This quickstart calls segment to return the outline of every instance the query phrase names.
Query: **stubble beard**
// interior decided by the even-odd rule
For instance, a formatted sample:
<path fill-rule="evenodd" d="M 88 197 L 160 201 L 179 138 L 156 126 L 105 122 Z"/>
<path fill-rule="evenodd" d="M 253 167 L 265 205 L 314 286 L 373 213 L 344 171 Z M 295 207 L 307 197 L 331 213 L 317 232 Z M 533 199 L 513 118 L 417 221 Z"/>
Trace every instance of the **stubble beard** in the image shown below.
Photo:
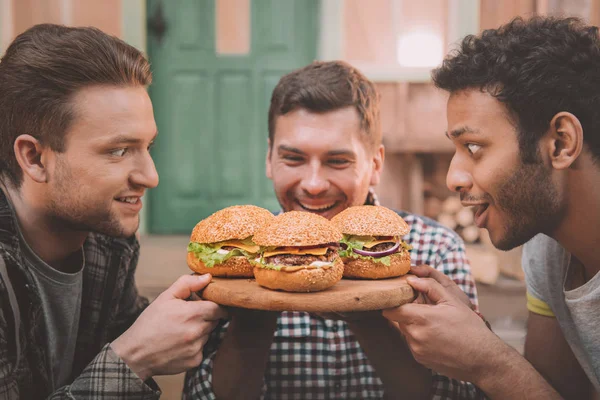
<path fill-rule="evenodd" d="M 550 175 L 541 162 L 532 164 L 521 163 L 516 169 L 498 188 L 496 202 L 497 207 L 503 212 L 505 219 L 504 232 L 501 238 L 493 243 L 495 247 L 501 250 L 510 250 L 523 244 L 539 233 L 549 233 L 553 231 L 565 214 L 565 205 L 553 183 Z"/>
<path fill-rule="evenodd" d="M 88 192 L 77 182 L 67 165 L 61 163 L 56 172 L 54 193 L 49 200 L 48 215 L 51 222 L 57 229 L 63 231 L 67 230 L 81 232 L 94 232 L 113 237 L 127 237 L 135 233 L 139 224 L 139 215 L 135 229 L 131 232 L 127 232 L 117 215 L 111 209 L 111 204 L 89 201 L 81 195 Z"/>

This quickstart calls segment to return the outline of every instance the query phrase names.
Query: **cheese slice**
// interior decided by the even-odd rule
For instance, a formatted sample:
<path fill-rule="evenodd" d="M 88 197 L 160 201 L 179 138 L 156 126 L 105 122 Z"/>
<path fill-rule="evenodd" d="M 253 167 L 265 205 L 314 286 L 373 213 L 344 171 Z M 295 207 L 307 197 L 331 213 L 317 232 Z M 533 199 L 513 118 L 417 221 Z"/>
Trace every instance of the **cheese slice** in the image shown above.
<path fill-rule="evenodd" d="M 302 249 L 295 247 L 284 247 L 271 251 L 266 251 L 263 253 L 263 257 L 271 257 L 275 255 L 281 254 L 304 255 L 325 255 L 328 249 L 327 247 L 319 248 L 314 248 Z"/>
<path fill-rule="evenodd" d="M 378 240 L 370 242 L 364 244 L 364 247 L 369 248 L 371 248 L 379 244 L 384 243 L 396 243 L 396 241 L 392 239 L 385 239 L 381 240 Z"/>
<path fill-rule="evenodd" d="M 221 247 L 226 246 L 236 247 L 251 253 L 257 253 L 260 249 L 261 248 L 257 245 L 249 245 L 245 244 L 238 240 L 230 240 L 228 241 L 220 242 Z"/>

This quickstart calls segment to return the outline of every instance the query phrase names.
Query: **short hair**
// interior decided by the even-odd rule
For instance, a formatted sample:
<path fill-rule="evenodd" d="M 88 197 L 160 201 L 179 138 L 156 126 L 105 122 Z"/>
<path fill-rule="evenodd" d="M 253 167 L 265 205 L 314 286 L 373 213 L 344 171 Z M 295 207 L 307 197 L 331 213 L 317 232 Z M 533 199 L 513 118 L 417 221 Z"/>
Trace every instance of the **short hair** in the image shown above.
<path fill-rule="evenodd" d="M 332 111 L 351 106 L 355 108 L 358 114 L 363 132 L 361 139 L 373 148 L 381 144 L 382 139 L 379 104 L 379 95 L 373 83 L 360 72 L 349 64 L 341 61 L 320 62 L 316 61 L 282 77 L 273 91 L 268 116 L 268 128 L 271 145 L 274 141 L 276 118 L 298 109 L 304 109 L 311 112 L 320 113 Z"/>
<path fill-rule="evenodd" d="M 13 148 L 16 137 L 28 133 L 56 152 L 65 151 L 65 136 L 75 117 L 72 101 L 75 94 L 83 88 L 102 85 L 124 86 L 149 85 L 152 79 L 149 63 L 138 50 L 115 37 L 110 36 L 95 28 L 74 28 L 51 24 L 41 24 L 32 27 L 15 38 L 0 61 L 0 178 L 6 178 L 18 188 L 22 183 L 23 173 L 18 164 Z"/>
<path fill-rule="evenodd" d="M 571 112 L 580 120 L 584 133 L 584 141 L 595 160 L 600 158 L 600 59 L 598 27 L 588 26 L 578 18 L 535 17 L 526 21 L 517 17 L 509 23 L 498 28 L 483 31 L 480 36 L 469 35 L 463 39 L 458 49 L 447 56 L 440 67 L 431 72 L 436 86 L 452 93 L 467 89 L 478 89 L 489 93 L 506 106 L 517 128 L 520 151 L 523 162 L 532 163 L 539 159 L 538 150 L 539 139 L 549 130 L 552 118 L 561 111 Z"/>

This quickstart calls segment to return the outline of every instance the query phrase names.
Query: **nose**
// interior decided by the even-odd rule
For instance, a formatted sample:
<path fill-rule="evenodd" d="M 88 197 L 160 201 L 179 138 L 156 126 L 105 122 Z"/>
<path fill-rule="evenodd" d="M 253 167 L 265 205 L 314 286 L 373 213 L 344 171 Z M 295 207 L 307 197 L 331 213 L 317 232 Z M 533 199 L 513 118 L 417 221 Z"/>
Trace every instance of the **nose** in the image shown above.
<path fill-rule="evenodd" d="M 142 155 L 140 163 L 137 169 L 132 173 L 130 178 L 133 184 L 137 186 L 141 186 L 147 188 L 153 188 L 157 186 L 159 182 L 159 177 L 153 160 L 149 153 Z"/>
<path fill-rule="evenodd" d="M 446 180 L 447 187 L 451 190 L 455 192 L 459 192 L 468 191 L 473 187 L 472 178 L 470 173 L 461 159 L 455 155 L 452 159 L 450 165 L 447 175 Z"/>
<path fill-rule="evenodd" d="M 307 171 L 300 184 L 302 190 L 308 194 L 312 196 L 316 196 L 328 190 L 329 186 L 329 182 L 322 169 L 319 163 L 314 163 L 313 165 L 309 165 L 308 171 Z"/>

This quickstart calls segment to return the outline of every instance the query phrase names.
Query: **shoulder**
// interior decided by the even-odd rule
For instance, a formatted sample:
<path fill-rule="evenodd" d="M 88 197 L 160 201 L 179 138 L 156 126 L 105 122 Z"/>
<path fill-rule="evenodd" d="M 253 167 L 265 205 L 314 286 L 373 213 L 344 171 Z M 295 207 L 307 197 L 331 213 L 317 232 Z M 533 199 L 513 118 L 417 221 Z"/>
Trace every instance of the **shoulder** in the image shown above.
<path fill-rule="evenodd" d="M 525 244 L 523 248 L 524 258 L 527 257 L 529 261 L 532 261 L 551 258 L 554 259 L 558 256 L 566 255 L 566 250 L 554 239 L 543 234 L 538 234 Z"/>
<path fill-rule="evenodd" d="M 523 246 L 522 263 L 528 290 L 530 294 L 542 300 L 546 300 L 549 291 L 556 285 L 562 285 L 562 281 L 564 270 L 569 261 L 570 255 L 557 241 L 543 234 L 539 234 L 533 238 Z"/>
<path fill-rule="evenodd" d="M 526 275 L 535 275 L 540 274 L 545 275 L 552 270 L 556 270 L 555 266 L 562 266 L 569 256 L 568 252 L 555 240 L 543 234 L 538 234 L 523 246 L 522 262 Z"/>

